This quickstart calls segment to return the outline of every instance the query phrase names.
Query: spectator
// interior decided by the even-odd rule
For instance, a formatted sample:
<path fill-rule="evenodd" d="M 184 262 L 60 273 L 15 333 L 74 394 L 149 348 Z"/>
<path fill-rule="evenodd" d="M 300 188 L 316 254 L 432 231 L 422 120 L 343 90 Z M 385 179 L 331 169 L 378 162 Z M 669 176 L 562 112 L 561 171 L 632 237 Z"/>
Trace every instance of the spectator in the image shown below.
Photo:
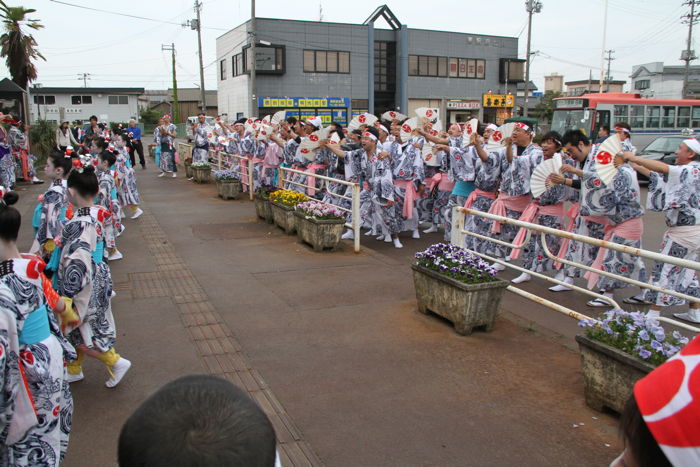
<path fill-rule="evenodd" d="M 601 143 L 610 136 L 610 127 L 607 125 L 601 125 L 598 132 L 597 136 L 598 136 L 596 140 L 595 139 L 594 144 L 599 144 Z"/>
<path fill-rule="evenodd" d="M 89 119 L 89 124 L 85 129 L 83 143 L 89 144 L 95 136 L 100 136 L 101 130 L 98 124 L 98 120 L 96 116 L 92 115 Z"/>
<path fill-rule="evenodd" d="M 118 451 L 118 462 L 121 467 L 149 467 L 196 466 L 200 467 L 237 466 L 250 466 L 271 467 L 276 465 L 276 440 L 273 426 L 265 414 L 242 390 L 225 380 L 213 376 L 201 375 L 190 375 L 167 384 L 141 404 L 125 423 L 120 433 Z"/>
<path fill-rule="evenodd" d="M 146 167 L 143 148 L 141 140 L 141 129 L 136 125 L 136 121 L 132 118 L 129 122 L 129 126 L 127 130 L 127 133 L 131 141 L 132 152 L 130 150 L 130 156 L 132 167 L 135 167 L 135 155 L 138 151 L 139 158 L 139 162 L 142 167 L 142 169 L 146 169 Z"/>
<path fill-rule="evenodd" d="M 66 120 L 66 122 L 62 122 L 60 126 L 56 130 L 56 146 L 61 152 L 65 152 L 65 151 L 68 146 L 72 146 L 76 147 L 80 144 L 76 140 L 70 128 L 69 129 L 69 124 Z"/>
<path fill-rule="evenodd" d="M 700 465 L 700 431 L 697 424 L 700 419 L 700 368 L 697 361 L 700 350 L 700 337 L 696 337 L 676 355 L 636 383 L 620 419 L 620 430 L 625 442 L 625 450 L 611 463 L 611 467 L 663 467 L 667 466 L 682 467 Z"/>
<path fill-rule="evenodd" d="M 73 136 L 75 140 L 81 142 L 82 138 L 83 130 L 83 123 L 81 120 L 77 120 L 73 122 L 71 129 Z"/>

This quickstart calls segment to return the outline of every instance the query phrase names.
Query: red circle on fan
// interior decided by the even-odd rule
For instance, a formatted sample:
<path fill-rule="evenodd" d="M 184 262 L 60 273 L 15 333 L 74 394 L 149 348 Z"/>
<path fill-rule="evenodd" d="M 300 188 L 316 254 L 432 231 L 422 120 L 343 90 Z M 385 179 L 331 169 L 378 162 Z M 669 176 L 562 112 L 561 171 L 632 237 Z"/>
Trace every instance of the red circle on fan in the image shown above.
<path fill-rule="evenodd" d="M 426 155 L 425 160 L 427 161 L 431 160 L 431 159 L 433 155 L 434 154 L 430 153 Z"/>
<path fill-rule="evenodd" d="M 500 142 L 503 137 L 502 133 L 499 131 L 494 131 L 494 133 L 492 135 L 492 139 L 497 142 Z"/>
<path fill-rule="evenodd" d="M 433 115 L 433 111 L 430 109 L 429 108 L 426 112 L 426 116 L 429 117 L 431 117 Z"/>
<path fill-rule="evenodd" d="M 598 163 L 603 164 L 609 164 L 613 159 L 613 155 L 608 152 L 604 151 L 600 151 L 596 156 L 596 159 Z"/>
<path fill-rule="evenodd" d="M 358 121 L 362 123 L 365 123 L 366 122 L 366 118 L 365 115 L 361 115 L 358 117 Z"/>
<path fill-rule="evenodd" d="M 403 125 L 402 130 L 407 133 L 411 133 L 412 131 L 411 127 L 408 125 Z"/>
<path fill-rule="evenodd" d="M 467 130 L 467 134 L 471 135 L 473 131 L 471 126 L 469 125 L 467 125 L 466 130 Z"/>
<path fill-rule="evenodd" d="M 309 150 L 305 148 L 304 148 L 299 151 L 304 154 L 310 153 L 309 152 Z"/>
<path fill-rule="evenodd" d="M 313 134 L 309 136 L 309 138 L 310 140 L 315 142 L 318 141 L 318 136 Z"/>
<path fill-rule="evenodd" d="M 390 111 L 389 114 L 392 118 L 395 118 L 396 117 L 396 113 L 392 111 Z"/>

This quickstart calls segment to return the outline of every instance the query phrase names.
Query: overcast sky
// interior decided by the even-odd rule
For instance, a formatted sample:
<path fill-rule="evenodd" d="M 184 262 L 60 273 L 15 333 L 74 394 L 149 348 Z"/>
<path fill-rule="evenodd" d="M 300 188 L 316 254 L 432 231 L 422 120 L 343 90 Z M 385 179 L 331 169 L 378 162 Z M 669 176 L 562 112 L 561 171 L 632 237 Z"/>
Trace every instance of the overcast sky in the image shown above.
<path fill-rule="evenodd" d="M 89 86 L 116 86 L 164 89 L 171 85 L 170 52 L 162 51 L 161 44 L 176 43 L 178 87 L 195 87 L 199 82 L 196 32 L 178 25 L 194 17 L 193 0 L 155 0 L 119 2 L 111 1 L 67 0 L 63 2 L 47 0 L 6 0 L 9 5 L 20 5 L 37 9 L 33 17 L 41 20 L 46 28 L 33 33 L 47 61 L 38 63 L 39 76 L 36 82 L 46 86 L 81 86 L 78 73 L 90 73 Z M 591 69 L 595 80 L 600 74 L 604 0 L 542 0 L 544 10 L 533 18 L 532 50 L 540 52 L 532 61 L 531 76 L 541 89 L 544 75 L 554 72 L 564 75 L 566 80 L 587 79 Z M 611 75 L 616 79 L 628 79 L 633 65 L 657 61 L 670 65 L 681 65 L 679 58 L 687 37 L 687 26 L 681 24 L 681 16 L 688 12 L 681 0 L 609 0 L 607 41 L 605 48 L 615 50 Z M 386 4 L 407 27 L 520 37 L 520 59 L 525 57 L 527 16 L 523 0 L 405 0 L 401 1 L 389 0 Z M 354 0 L 350 2 L 331 0 L 307 0 L 303 1 L 257 0 L 257 17 L 318 20 L 321 7 L 324 21 L 362 23 L 383 1 Z M 250 0 L 203 0 L 202 21 L 206 88 L 212 89 L 216 87 L 215 38 L 250 18 Z M 118 13 L 145 17 L 152 20 L 134 18 L 70 6 L 66 3 Z M 3 62 L 3 74 L 8 75 Z M 386 27 L 381 19 L 378 26 Z"/>

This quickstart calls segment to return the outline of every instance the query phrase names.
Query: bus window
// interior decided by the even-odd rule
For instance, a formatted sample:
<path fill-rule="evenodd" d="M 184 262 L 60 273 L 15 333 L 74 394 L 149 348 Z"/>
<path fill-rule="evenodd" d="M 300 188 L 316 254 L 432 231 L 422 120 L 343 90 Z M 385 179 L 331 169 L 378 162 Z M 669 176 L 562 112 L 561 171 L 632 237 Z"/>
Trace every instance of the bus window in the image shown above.
<path fill-rule="evenodd" d="M 694 128 L 700 127 L 700 106 L 696 107 L 692 107 L 692 118 L 691 127 Z"/>
<path fill-rule="evenodd" d="M 596 111 L 596 120 L 593 135 L 597 135 L 600 127 L 604 125 L 610 128 L 610 111 L 607 110 L 603 111 Z"/>
<path fill-rule="evenodd" d="M 628 120 L 629 110 L 628 111 L 629 107 L 628 105 L 621 105 L 618 104 L 614 105 L 614 119 L 616 122 L 619 121 L 626 121 Z"/>
<path fill-rule="evenodd" d="M 661 124 L 662 128 L 674 128 L 676 116 L 676 106 L 664 106 L 663 109 L 662 120 Z"/>
<path fill-rule="evenodd" d="M 646 106 L 646 111 L 645 128 L 659 128 L 660 120 L 660 106 Z"/>
<path fill-rule="evenodd" d="M 690 128 L 690 107 L 684 106 L 686 107 L 678 107 L 678 113 L 677 128 Z"/>
<path fill-rule="evenodd" d="M 632 128 L 644 128 L 644 105 L 631 105 L 630 119 L 629 123 Z"/>
<path fill-rule="evenodd" d="M 591 125 L 591 117 L 592 111 L 587 109 L 573 109 L 571 110 L 554 110 L 550 129 L 563 135 L 567 130 L 579 129 L 583 131 L 586 135 L 590 135 Z"/>

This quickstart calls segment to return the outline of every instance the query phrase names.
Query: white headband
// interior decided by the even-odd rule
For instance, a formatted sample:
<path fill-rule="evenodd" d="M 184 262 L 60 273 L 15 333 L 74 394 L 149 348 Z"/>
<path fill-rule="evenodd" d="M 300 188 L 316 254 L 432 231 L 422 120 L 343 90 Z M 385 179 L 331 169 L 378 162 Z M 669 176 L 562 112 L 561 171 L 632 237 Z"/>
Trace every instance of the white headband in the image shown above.
<path fill-rule="evenodd" d="M 486 126 L 486 130 L 491 130 L 495 131 L 499 129 L 498 128 L 495 124 L 491 123 Z"/>
<path fill-rule="evenodd" d="M 697 154 L 700 154 L 700 142 L 699 142 L 694 138 L 689 138 L 691 139 L 687 139 L 682 142 L 684 144 L 691 150 Z"/>
<path fill-rule="evenodd" d="M 377 137 L 371 133 L 369 132 L 365 132 L 364 131 L 363 136 L 368 137 L 374 141 L 377 141 Z"/>
<path fill-rule="evenodd" d="M 617 126 L 615 126 L 614 129 L 616 131 L 623 131 L 625 133 L 629 134 L 631 133 L 629 129 L 623 127 Z"/>
<path fill-rule="evenodd" d="M 379 129 L 383 131 L 388 134 L 389 132 L 384 125 L 380 124 L 376 124 L 378 125 L 375 125 L 377 129 Z"/>

